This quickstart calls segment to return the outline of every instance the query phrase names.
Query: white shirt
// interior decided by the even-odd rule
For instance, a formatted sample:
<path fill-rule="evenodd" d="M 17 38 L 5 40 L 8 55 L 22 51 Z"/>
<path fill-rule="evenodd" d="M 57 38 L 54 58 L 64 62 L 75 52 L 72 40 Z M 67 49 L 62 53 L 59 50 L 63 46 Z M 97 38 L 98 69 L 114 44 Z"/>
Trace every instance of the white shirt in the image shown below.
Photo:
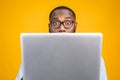
<path fill-rule="evenodd" d="M 103 59 L 104 58 L 101 58 L 100 71 L 100 79 L 98 80 L 107 80 L 107 78 L 105 66 Z M 21 79 L 23 76 L 23 65 L 21 64 L 19 72 L 16 78 L 16 80 L 21 80 Z"/>

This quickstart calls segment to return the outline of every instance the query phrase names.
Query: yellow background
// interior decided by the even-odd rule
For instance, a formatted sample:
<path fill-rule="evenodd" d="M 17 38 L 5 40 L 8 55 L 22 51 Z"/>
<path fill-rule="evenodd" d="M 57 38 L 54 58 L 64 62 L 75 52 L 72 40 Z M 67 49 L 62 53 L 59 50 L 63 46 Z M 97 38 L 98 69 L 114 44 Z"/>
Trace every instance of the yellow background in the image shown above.
<path fill-rule="evenodd" d="M 18 72 L 21 61 L 20 41 L 20 33 L 25 32 L 48 32 L 48 19 L 50 11 L 57 6 L 64 5 L 69 7 L 73 9 L 75 12 L 77 16 L 77 24 L 78 22 L 77 32 L 102 32 L 104 36 L 103 46 L 103 50 L 102 53 L 106 66 L 108 78 L 110 80 L 120 80 L 120 1 L 118 0 L 41 0 L 35 1 L 37 0 L 0 0 L 0 80 L 14 80 Z"/>

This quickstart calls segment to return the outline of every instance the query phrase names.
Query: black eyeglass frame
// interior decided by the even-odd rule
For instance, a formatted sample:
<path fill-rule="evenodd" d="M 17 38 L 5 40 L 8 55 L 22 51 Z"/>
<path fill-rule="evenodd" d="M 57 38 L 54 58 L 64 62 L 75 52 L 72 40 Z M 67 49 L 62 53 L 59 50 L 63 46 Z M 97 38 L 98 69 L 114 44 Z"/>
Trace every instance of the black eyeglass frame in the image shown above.
<path fill-rule="evenodd" d="M 68 29 L 72 27 L 74 23 L 77 23 L 75 21 L 71 20 L 66 20 L 62 22 L 58 20 L 55 20 L 55 21 L 51 21 L 50 24 L 51 28 L 52 26 L 52 24 L 53 22 L 58 21 L 60 23 L 58 27 L 53 27 L 53 28 L 57 29 L 60 28 L 61 24 L 62 26 L 63 24 L 64 28 Z M 69 27 L 66 27 L 64 24 L 64 22 L 67 22 L 65 21 L 69 21 L 73 24 Z"/>

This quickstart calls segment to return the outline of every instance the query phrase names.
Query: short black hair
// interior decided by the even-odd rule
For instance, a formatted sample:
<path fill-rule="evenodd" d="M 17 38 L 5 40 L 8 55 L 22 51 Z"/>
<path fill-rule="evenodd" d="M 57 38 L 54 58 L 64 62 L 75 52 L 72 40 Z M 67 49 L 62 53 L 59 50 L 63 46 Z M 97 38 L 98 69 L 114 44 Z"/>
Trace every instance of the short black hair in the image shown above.
<path fill-rule="evenodd" d="M 56 10 L 61 9 L 65 9 L 70 11 L 70 13 L 71 11 L 76 21 L 76 16 L 73 10 L 65 6 L 59 6 L 55 8 L 50 12 L 49 19 L 50 20 L 52 16 L 52 13 Z"/>

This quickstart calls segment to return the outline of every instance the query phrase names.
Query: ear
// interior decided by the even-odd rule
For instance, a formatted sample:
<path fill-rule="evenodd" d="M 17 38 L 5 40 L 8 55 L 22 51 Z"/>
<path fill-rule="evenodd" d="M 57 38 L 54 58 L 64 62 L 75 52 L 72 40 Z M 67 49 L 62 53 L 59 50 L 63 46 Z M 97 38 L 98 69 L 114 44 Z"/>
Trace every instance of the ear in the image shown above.
<path fill-rule="evenodd" d="M 49 33 L 51 33 L 50 27 L 50 23 L 48 23 Z"/>
<path fill-rule="evenodd" d="M 48 27 L 50 28 L 50 23 L 48 23 Z"/>
<path fill-rule="evenodd" d="M 77 27 L 77 23 L 74 24 L 75 28 Z"/>

